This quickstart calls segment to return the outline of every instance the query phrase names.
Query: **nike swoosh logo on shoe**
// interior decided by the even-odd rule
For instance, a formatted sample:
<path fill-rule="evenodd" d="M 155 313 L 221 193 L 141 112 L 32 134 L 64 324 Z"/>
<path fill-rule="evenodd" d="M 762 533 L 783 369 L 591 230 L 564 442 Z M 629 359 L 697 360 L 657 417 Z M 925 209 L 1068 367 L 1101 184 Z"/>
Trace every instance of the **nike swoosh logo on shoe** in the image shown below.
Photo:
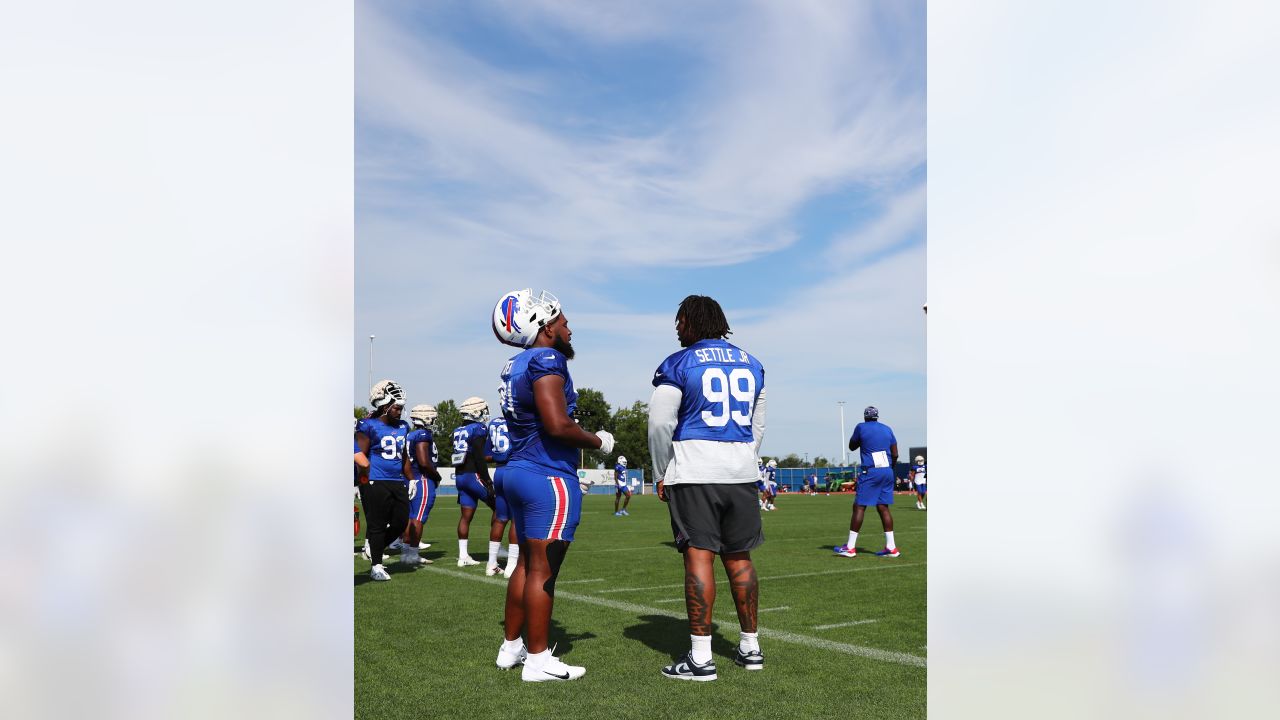
<path fill-rule="evenodd" d="M 563 680 L 567 680 L 571 676 L 567 672 L 562 675 L 556 674 L 549 671 L 543 670 L 544 674 Z"/>

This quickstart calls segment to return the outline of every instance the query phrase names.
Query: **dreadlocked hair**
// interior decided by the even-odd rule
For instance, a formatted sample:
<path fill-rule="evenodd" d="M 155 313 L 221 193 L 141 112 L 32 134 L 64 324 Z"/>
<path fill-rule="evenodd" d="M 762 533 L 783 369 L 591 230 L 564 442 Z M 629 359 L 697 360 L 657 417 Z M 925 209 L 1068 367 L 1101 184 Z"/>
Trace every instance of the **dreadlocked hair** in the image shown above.
<path fill-rule="evenodd" d="M 726 339 L 731 333 L 727 319 L 719 303 L 710 297 L 699 295 L 690 295 L 680 303 L 677 313 L 677 319 L 683 317 L 690 332 L 698 339 Z"/>

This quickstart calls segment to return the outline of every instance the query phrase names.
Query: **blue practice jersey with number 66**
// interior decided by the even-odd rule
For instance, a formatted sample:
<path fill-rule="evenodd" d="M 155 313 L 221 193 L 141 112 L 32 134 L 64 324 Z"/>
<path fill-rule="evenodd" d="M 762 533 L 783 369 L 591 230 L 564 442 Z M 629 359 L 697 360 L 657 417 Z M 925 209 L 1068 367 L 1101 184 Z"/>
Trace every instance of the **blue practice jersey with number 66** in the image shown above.
<path fill-rule="evenodd" d="M 508 462 L 511 449 L 511 443 L 505 417 L 495 417 L 490 419 L 487 425 L 488 434 L 486 439 L 485 454 L 493 458 L 494 463 L 503 464 Z"/>
<path fill-rule="evenodd" d="M 705 339 L 697 342 L 669 356 L 658 368 L 652 382 L 655 388 L 666 383 L 675 387 L 683 393 L 672 441 L 697 440 L 743 443 L 753 443 L 752 415 L 756 401 L 764 384 L 764 371 L 760 362 L 741 349 L 721 339 Z"/>

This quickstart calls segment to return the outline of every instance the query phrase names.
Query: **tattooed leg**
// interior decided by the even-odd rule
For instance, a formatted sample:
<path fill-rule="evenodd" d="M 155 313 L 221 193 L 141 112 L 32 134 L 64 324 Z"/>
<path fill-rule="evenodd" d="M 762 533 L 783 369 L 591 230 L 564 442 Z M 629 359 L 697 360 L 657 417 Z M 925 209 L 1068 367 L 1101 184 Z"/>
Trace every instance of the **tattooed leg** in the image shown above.
<path fill-rule="evenodd" d="M 704 549 L 689 547 L 684 554 L 685 572 L 685 597 L 691 635 L 708 636 L 712 634 L 712 612 L 716 592 L 713 569 L 714 553 Z"/>
<path fill-rule="evenodd" d="M 726 554 L 721 558 L 729 579 L 730 588 L 742 632 L 757 632 L 757 622 L 759 583 L 749 552 Z"/>

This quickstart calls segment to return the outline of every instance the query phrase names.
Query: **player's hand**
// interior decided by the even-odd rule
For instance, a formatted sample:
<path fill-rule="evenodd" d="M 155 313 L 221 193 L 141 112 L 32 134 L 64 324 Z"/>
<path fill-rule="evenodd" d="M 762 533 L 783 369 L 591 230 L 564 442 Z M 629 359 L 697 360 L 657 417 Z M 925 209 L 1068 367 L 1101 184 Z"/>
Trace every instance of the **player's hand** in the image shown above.
<path fill-rule="evenodd" d="M 408 499 L 412 501 L 415 497 L 417 492 L 417 480 L 408 482 Z"/>
<path fill-rule="evenodd" d="M 656 492 L 659 499 L 664 503 L 668 501 L 664 481 L 665 480 L 659 479 L 655 485 Z"/>
<path fill-rule="evenodd" d="M 614 448 L 615 442 L 614 438 L 611 433 L 602 430 L 596 433 L 597 437 L 601 440 L 600 452 L 606 455 L 610 454 Z"/>

